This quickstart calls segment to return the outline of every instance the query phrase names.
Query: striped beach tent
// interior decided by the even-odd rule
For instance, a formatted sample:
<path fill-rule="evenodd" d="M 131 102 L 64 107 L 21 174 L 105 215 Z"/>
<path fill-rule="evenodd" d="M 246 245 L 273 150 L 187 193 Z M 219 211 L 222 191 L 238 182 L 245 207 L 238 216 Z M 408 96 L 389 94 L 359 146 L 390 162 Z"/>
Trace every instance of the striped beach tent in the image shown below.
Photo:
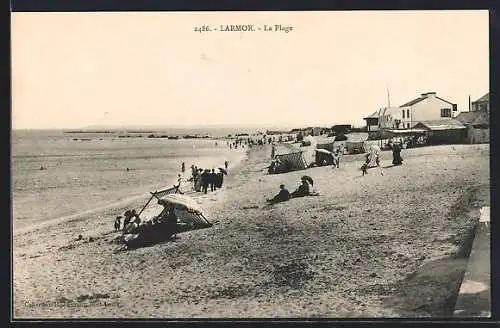
<path fill-rule="evenodd" d="M 184 227 L 184 231 L 190 230 L 207 228 L 212 226 L 212 222 L 211 224 L 204 215 L 201 209 L 195 201 L 191 198 L 187 196 L 178 194 L 169 194 L 157 200 L 159 204 L 165 207 L 174 206 L 174 208 L 180 227 Z"/>
<path fill-rule="evenodd" d="M 302 151 L 298 151 L 294 152 L 281 154 L 276 155 L 275 158 L 279 160 L 282 163 L 289 163 L 291 169 L 294 170 L 299 170 L 307 168 L 308 165 L 305 159 Z"/>
<path fill-rule="evenodd" d="M 139 213 L 138 215 L 140 215 L 146 208 L 150 203 L 153 198 L 160 199 L 165 196 L 169 194 L 174 194 L 181 193 L 179 187 L 180 186 L 173 186 L 169 188 L 168 188 L 158 191 L 150 192 L 151 196 L 147 202 L 143 207 Z"/>

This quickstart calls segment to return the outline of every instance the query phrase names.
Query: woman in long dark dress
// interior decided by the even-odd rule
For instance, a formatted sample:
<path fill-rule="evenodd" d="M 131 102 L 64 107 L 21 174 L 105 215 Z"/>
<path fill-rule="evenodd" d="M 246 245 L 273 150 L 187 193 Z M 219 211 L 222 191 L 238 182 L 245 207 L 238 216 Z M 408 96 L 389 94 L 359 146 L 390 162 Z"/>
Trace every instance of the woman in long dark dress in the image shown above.
<path fill-rule="evenodd" d="M 392 164 L 396 166 L 402 164 L 403 160 L 401 156 L 401 148 L 400 144 L 394 144 L 393 147 L 393 159 Z"/>

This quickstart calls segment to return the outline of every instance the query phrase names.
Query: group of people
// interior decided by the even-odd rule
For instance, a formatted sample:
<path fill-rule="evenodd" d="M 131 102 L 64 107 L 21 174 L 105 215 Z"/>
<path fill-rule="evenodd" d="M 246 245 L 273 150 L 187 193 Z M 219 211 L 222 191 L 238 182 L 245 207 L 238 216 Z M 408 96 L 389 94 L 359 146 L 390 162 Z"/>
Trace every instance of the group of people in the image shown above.
<path fill-rule="evenodd" d="M 379 152 L 378 151 L 376 152 L 371 152 L 366 154 L 366 158 L 365 162 L 361 167 L 362 174 L 363 176 L 367 174 L 368 173 L 367 169 L 376 165 L 376 166 L 380 166 Z M 395 143 L 391 145 L 392 153 L 392 158 L 393 156 L 392 163 L 395 167 L 396 166 L 402 165 L 403 160 L 401 156 L 402 147 L 401 143 Z M 371 165 L 373 161 L 375 161 L 375 165 Z"/>
<path fill-rule="evenodd" d="M 193 183 L 192 188 L 197 192 L 202 192 L 206 194 L 208 190 L 215 191 L 219 188 L 222 188 L 224 180 L 224 175 L 227 175 L 227 170 L 229 165 L 227 161 L 224 162 L 225 169 L 221 168 L 218 168 L 218 172 L 215 172 L 215 169 L 205 169 L 199 168 L 193 164 L 191 167 L 191 178 L 188 180 Z"/>
<path fill-rule="evenodd" d="M 282 202 L 287 201 L 293 198 L 309 196 L 316 194 L 316 193 L 311 192 L 310 188 L 313 184 L 313 180 L 307 176 L 302 176 L 301 179 L 301 183 L 295 191 L 291 193 L 287 190 L 285 185 L 281 183 L 279 193 L 271 199 L 267 199 L 267 202 L 273 204 Z"/>
<path fill-rule="evenodd" d="M 123 227 L 121 227 L 121 215 L 115 219 L 115 231 L 123 231 L 125 244 L 129 247 L 138 247 L 144 245 L 153 243 L 170 238 L 178 233 L 178 220 L 175 211 L 174 205 L 172 205 L 167 207 L 157 216 L 150 220 L 145 221 L 141 221 L 138 214 L 133 210 L 129 210 L 124 213 Z"/>

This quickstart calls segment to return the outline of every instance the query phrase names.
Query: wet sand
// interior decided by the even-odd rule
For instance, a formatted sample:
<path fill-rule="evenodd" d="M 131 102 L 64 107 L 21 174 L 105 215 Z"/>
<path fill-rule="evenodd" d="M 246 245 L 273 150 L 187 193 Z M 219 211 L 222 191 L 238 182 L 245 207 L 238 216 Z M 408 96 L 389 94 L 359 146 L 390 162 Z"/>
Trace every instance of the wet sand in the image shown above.
<path fill-rule="evenodd" d="M 220 222 L 212 228 L 182 233 L 177 240 L 132 251 L 115 253 L 116 245 L 109 243 L 116 235 L 112 232 L 113 218 L 129 207 L 139 208 L 144 199 L 125 207 L 104 209 L 97 214 L 19 234 L 14 237 L 14 318 L 160 318 L 261 317 L 404 317 L 450 315 L 450 305 L 456 296 L 465 262 L 462 252 L 476 221 L 475 208 L 489 205 L 489 149 L 487 145 L 455 145 L 403 150 L 403 166 L 391 167 L 391 154 L 383 151 L 380 168 L 372 168 L 363 178 L 359 169 L 364 155 L 343 156 L 340 169 L 323 167 L 277 175 L 267 175 L 263 169 L 269 162 L 270 147 L 255 147 L 250 151 L 248 160 L 236 171 L 231 171 L 223 189 L 204 195 L 196 195 L 196 199 L 205 210 L 207 219 Z M 277 193 L 279 184 L 283 183 L 292 191 L 298 186 L 299 178 L 305 174 L 311 176 L 320 196 L 300 198 L 272 206 L 266 204 L 265 199 Z M 74 241 L 80 233 L 85 240 Z"/>

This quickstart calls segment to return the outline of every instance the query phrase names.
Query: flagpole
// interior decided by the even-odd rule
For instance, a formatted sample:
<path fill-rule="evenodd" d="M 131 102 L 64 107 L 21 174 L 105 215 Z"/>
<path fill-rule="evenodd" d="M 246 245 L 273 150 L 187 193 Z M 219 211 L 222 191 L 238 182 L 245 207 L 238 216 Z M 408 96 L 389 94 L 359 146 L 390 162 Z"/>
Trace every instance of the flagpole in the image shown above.
<path fill-rule="evenodd" d="M 388 84 L 387 85 L 387 96 L 388 106 L 388 110 L 390 107 L 390 96 Z"/>

